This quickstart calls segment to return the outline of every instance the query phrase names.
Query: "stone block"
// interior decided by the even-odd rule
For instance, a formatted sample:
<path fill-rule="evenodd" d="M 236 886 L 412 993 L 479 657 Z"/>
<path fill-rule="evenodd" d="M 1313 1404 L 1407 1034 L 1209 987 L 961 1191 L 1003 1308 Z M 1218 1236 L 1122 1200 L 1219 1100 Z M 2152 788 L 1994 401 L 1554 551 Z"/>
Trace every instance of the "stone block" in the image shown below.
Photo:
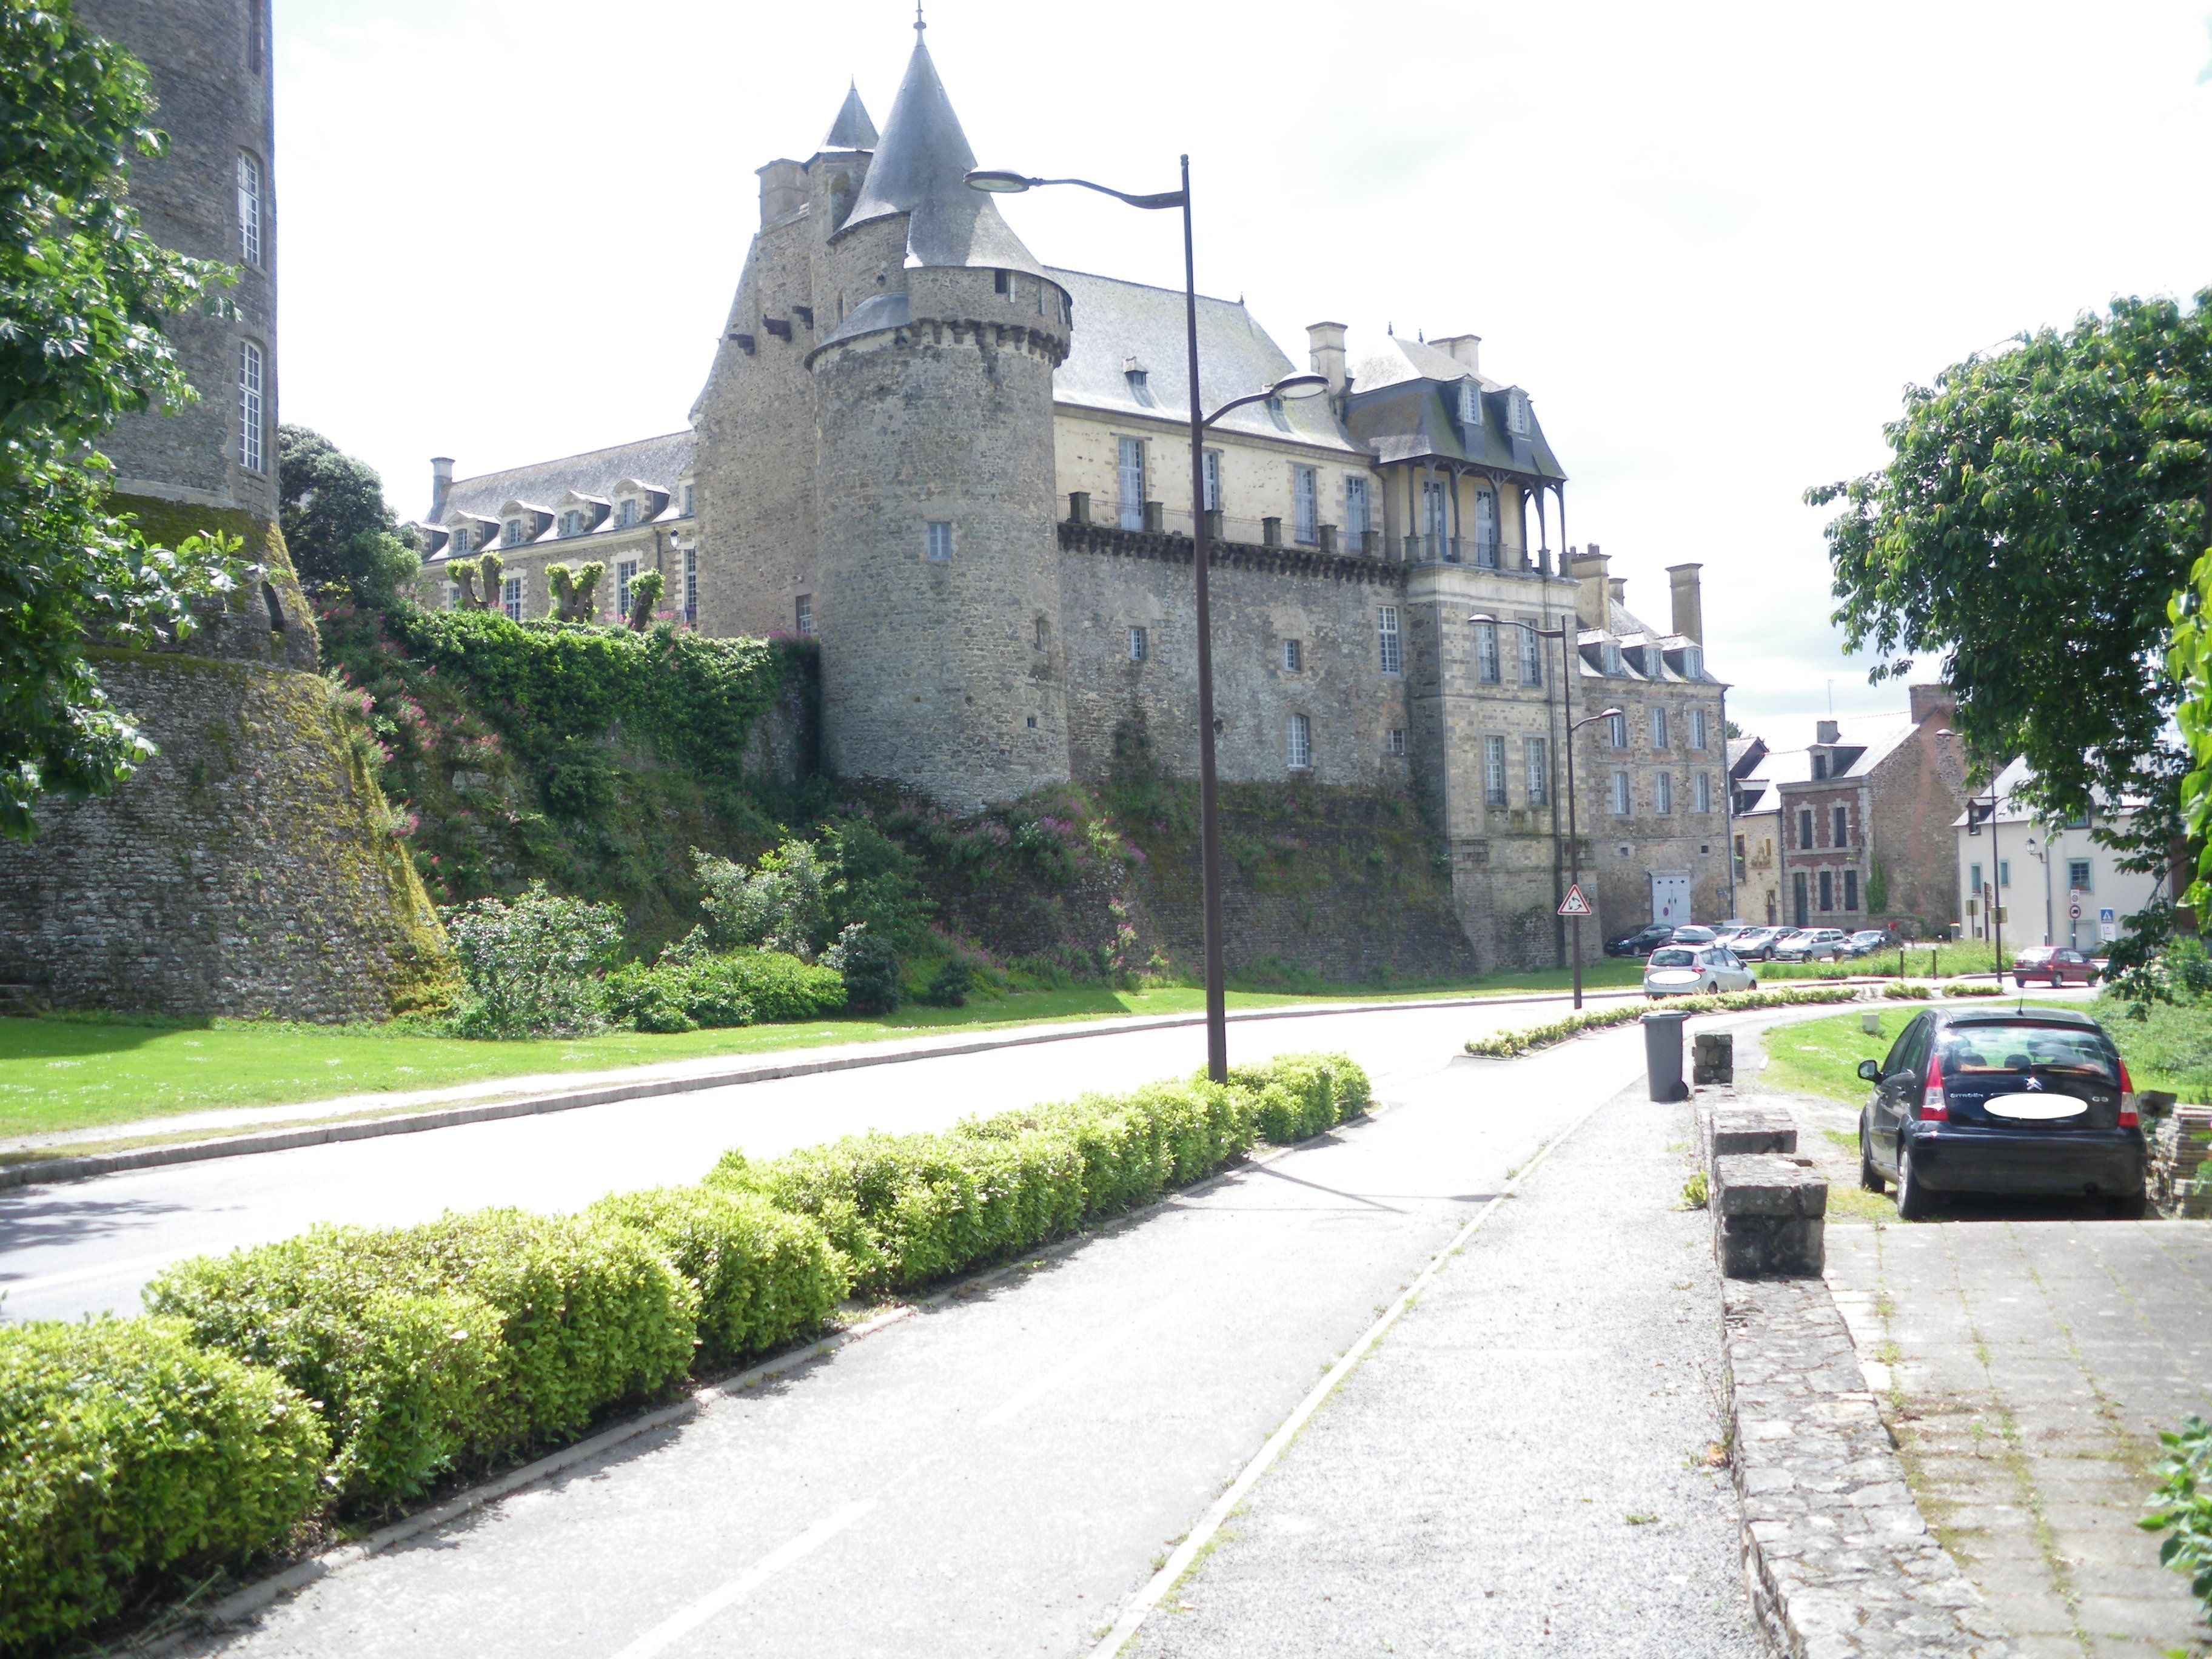
<path fill-rule="evenodd" d="M 1733 1038 L 1730 1033 L 1708 1031 L 1697 1033 L 1693 1039 L 1692 1083 L 1698 1086 L 1731 1085 L 1733 1082 Z M 1794 1131 L 1791 1147 L 1773 1150 L 1794 1150 Z"/>
<path fill-rule="evenodd" d="M 1711 1115 L 1711 1155 L 1715 1158 L 1737 1155 L 1759 1153 L 1792 1154 L 1797 1150 L 1797 1133 L 1794 1119 L 1784 1108 L 1736 1105 L 1716 1108 Z M 1702 1045 L 1708 1034 L 1700 1033 L 1697 1041 Z"/>
<path fill-rule="evenodd" d="M 1825 1265 L 1825 1218 L 1826 1183 L 1808 1162 L 1771 1153 L 1716 1156 L 1710 1206 L 1714 1217 L 1717 1253 L 1723 1275 L 1729 1278 L 1818 1277 Z"/>

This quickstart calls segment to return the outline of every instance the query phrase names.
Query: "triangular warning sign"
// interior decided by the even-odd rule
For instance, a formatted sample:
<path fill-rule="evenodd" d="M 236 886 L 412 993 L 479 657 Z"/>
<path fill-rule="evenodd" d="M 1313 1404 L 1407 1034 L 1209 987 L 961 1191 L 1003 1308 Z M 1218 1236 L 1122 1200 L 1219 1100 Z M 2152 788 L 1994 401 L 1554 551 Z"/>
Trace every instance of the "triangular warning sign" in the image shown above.
<path fill-rule="evenodd" d="M 1562 917 L 1587 917 L 1594 914 L 1578 884 L 1571 885 L 1558 908 L 1557 914 Z"/>

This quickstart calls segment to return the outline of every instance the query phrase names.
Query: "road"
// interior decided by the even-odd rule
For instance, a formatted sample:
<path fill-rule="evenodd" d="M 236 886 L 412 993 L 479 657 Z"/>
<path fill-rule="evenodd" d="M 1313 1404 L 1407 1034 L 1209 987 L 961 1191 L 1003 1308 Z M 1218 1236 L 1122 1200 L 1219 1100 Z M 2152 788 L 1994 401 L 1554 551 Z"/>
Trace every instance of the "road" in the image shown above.
<path fill-rule="evenodd" d="M 1376 1060 L 1391 1106 L 1372 1120 L 1206 1184 L 980 1291 L 953 1297 L 748 1393 L 710 1397 L 703 1412 L 326 1578 L 192 1650 L 239 1656 L 575 1656 L 577 1659 L 702 1659 L 702 1656 L 1076 1656 L 1087 1653 L 1165 1554 L 1330 1365 L 1448 1240 L 1549 1142 L 1576 1130 L 1526 1189 L 1552 1194 L 1547 1227 L 1510 1229 L 1516 1198 L 1447 1266 L 1439 1285 L 1495 1285 L 1482 1382 L 1435 1396 L 1453 1419 L 1418 1425 L 1480 1458 L 1486 1413 L 1514 1421 L 1515 1455 L 1498 1476 L 1524 1516 L 1569 1507 L 1568 1522 L 1497 1541 L 1489 1558 L 1519 1557 L 1496 1615 L 1501 1652 L 1571 1623 L 1581 1634 L 1562 1651 L 1634 1651 L 1639 1629 L 1683 1651 L 1747 1658 L 1724 1482 L 1683 1472 L 1684 1456 L 1716 1437 L 1714 1403 L 1683 1356 L 1711 1353 L 1714 1304 L 1698 1218 L 1668 1213 L 1688 1137 L 1686 1110 L 1641 1099 L 1638 1033 L 1615 1032 L 1511 1063 L 1450 1061 L 1462 1018 L 1401 1014 L 1329 1024 L 1331 1042 Z M 927 1105 L 923 1087 L 877 1073 L 874 1101 L 841 1098 L 778 1130 L 785 1140 Z M 1049 1087 L 1116 1084 L 1160 1071 L 1158 1052 L 1108 1043 L 1059 1055 Z M 1662 1356 L 1586 1367 L 1577 1358 L 1680 1327 Z M 1563 1375 L 1589 1371 L 1573 1411 L 1542 1409 Z M 1544 1312 L 1523 1336 L 1510 1304 L 1533 1284 Z M 1549 1415 L 1577 1449 L 1547 1450 L 1528 1419 Z M 1631 1501 L 1663 1511 L 1661 1525 L 1630 1529 L 1617 1511 Z M 1311 1045 L 1316 1035 L 1288 1022 L 1264 1039 L 1285 1049 Z M 1555 1606 L 1601 1588 L 1583 1614 L 1551 1623 Z M 1328 1653 L 1291 1634 L 1265 1651 Z M 1354 1529 L 1365 1517 L 1349 1505 L 1326 1524 Z M 1621 1281 L 1593 1297 L 1577 1290 L 1609 1273 Z M 601 1166 L 582 1185 L 634 1176 Z M 1562 1572 L 1561 1548 L 1588 1555 Z"/>
<path fill-rule="evenodd" d="M 404 1225 L 453 1209 L 503 1204 L 566 1212 L 613 1191 L 695 1180 L 732 1146 L 757 1158 L 866 1129 L 937 1129 L 968 1116 L 1189 1073 L 1204 1063 L 1201 1027 L 1100 1032 L 1055 1042 L 659 1097 L 538 1116 L 155 1169 L 0 1194 L 0 1316 L 13 1319 L 137 1312 L 139 1288 L 165 1264 L 288 1236 L 320 1221 Z M 1231 1057 L 1240 1061 L 1312 1048 L 1347 1050 L 1368 1067 L 1384 1101 L 1432 1085 L 1468 1036 L 1557 1018 L 1565 998 L 1549 1003 L 1452 1008 L 1387 1006 L 1351 1014 L 1241 1021 L 1231 1026 Z"/>

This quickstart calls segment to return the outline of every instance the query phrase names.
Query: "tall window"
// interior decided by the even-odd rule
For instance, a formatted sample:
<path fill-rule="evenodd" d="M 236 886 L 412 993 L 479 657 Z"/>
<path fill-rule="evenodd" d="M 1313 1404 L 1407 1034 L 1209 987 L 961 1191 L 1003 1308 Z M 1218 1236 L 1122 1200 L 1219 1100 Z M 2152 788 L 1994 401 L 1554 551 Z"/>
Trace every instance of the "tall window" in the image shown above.
<path fill-rule="evenodd" d="M 2000 859 L 1997 862 L 1997 885 L 2002 888 L 2010 886 L 2009 859 Z"/>
<path fill-rule="evenodd" d="M 815 616 L 811 595 L 802 594 L 795 598 L 795 631 L 799 637 L 812 637 L 815 632 Z"/>
<path fill-rule="evenodd" d="M 1473 379 L 1464 379 L 1459 383 L 1457 392 L 1459 421 L 1463 428 L 1473 429 L 1480 425 L 1480 391 Z"/>
<path fill-rule="evenodd" d="M 1832 810 L 1832 845 L 1840 848 L 1847 846 L 1849 842 L 1847 809 L 1842 805 L 1837 805 Z"/>
<path fill-rule="evenodd" d="M 1534 618 L 1522 618 L 1528 625 L 1516 629 L 1520 647 L 1520 675 L 1522 682 L 1525 686 L 1540 687 L 1544 684 L 1543 661 L 1543 641 L 1533 629 Z"/>
<path fill-rule="evenodd" d="M 1497 568 L 1499 562 L 1497 501 L 1494 493 L 1486 488 L 1477 488 L 1474 495 L 1474 537 L 1477 564 L 1487 568 Z"/>
<path fill-rule="evenodd" d="M 1131 626 L 1127 631 L 1127 658 L 1134 663 L 1148 660 L 1149 652 L 1148 629 L 1143 626 Z"/>
<path fill-rule="evenodd" d="M 1303 671 L 1303 645 L 1300 640 L 1286 640 L 1282 642 L 1282 669 L 1288 673 L 1297 673 Z"/>
<path fill-rule="evenodd" d="M 1616 713 L 1607 716 L 1607 731 L 1609 745 L 1617 749 L 1626 749 L 1628 745 L 1628 734 L 1626 714 Z"/>
<path fill-rule="evenodd" d="M 1217 450 L 1206 450 L 1203 455 L 1204 510 L 1217 512 L 1222 510 L 1221 470 L 1221 453 Z M 1123 440 L 1125 445 L 1133 441 Z"/>
<path fill-rule="evenodd" d="M 1380 671 L 1387 675 L 1402 673 L 1402 659 L 1398 606 L 1384 605 L 1378 608 L 1378 633 Z"/>
<path fill-rule="evenodd" d="M 1628 772 L 1617 770 L 1611 775 L 1611 810 L 1616 816 L 1626 816 L 1631 811 L 1630 781 Z"/>
<path fill-rule="evenodd" d="M 1364 477 L 1351 476 L 1346 479 L 1346 507 L 1347 535 L 1352 538 L 1361 538 L 1370 527 L 1368 480 Z"/>
<path fill-rule="evenodd" d="M 1808 889 L 1806 874 L 1802 871 L 1793 872 L 1792 884 L 1793 917 L 1796 927 L 1802 927 L 1808 924 Z"/>
<path fill-rule="evenodd" d="M 523 580 L 520 575 L 507 576 L 502 582 L 501 609 L 509 619 L 518 622 L 522 620 L 523 601 Z"/>
<path fill-rule="evenodd" d="M 261 177 L 259 165 L 252 156 L 241 153 L 237 159 L 237 199 L 242 258 L 248 266 L 261 267 L 264 258 Z"/>
<path fill-rule="evenodd" d="M 633 559 L 620 561 L 617 562 L 616 620 L 619 623 L 629 616 L 632 586 L 638 571 L 638 562 Z"/>
<path fill-rule="evenodd" d="M 952 556 L 952 525 L 948 521 L 927 521 L 926 550 L 927 561 L 934 562 L 948 562 Z"/>
<path fill-rule="evenodd" d="M 1301 714 L 1293 714 L 1289 718 L 1287 725 L 1287 763 L 1291 769 L 1309 769 L 1312 765 L 1310 717 Z"/>
<path fill-rule="evenodd" d="M 1969 892 L 1978 896 L 1982 893 L 1984 887 L 1983 866 L 1978 862 L 1969 866 Z"/>
<path fill-rule="evenodd" d="M 1524 392 L 1516 389 L 1508 395 L 1508 429 L 1513 436 L 1525 437 L 1531 434 L 1532 422 L 1529 402 Z"/>
<path fill-rule="evenodd" d="M 1122 436 L 1118 441 L 1118 510 L 1120 528 L 1140 532 L 1144 526 L 1145 475 L 1145 446 L 1140 439 Z"/>
<path fill-rule="evenodd" d="M 1701 679 L 1703 676 L 1701 646 L 1691 645 L 1683 648 L 1683 674 L 1686 678 L 1694 680 Z"/>
<path fill-rule="evenodd" d="M 1700 772 L 1695 775 L 1694 792 L 1695 799 L 1695 810 L 1701 814 L 1710 813 L 1713 811 L 1711 775 Z"/>
<path fill-rule="evenodd" d="M 1475 623 L 1475 639 L 1479 678 L 1485 684 L 1500 683 L 1501 674 L 1497 625 L 1491 623 Z"/>
<path fill-rule="evenodd" d="M 696 624 L 697 607 L 697 554 L 695 549 L 685 549 L 684 555 L 684 617 L 687 624 Z"/>
<path fill-rule="evenodd" d="M 1488 806 L 1502 808 L 1508 805 L 1505 740 L 1502 736 L 1485 737 L 1485 765 L 1484 769 L 1486 799 Z"/>
<path fill-rule="evenodd" d="M 462 525 L 454 526 L 450 532 L 450 553 L 453 556 L 465 555 L 469 552 L 471 544 L 471 534 L 468 526 Z"/>
<path fill-rule="evenodd" d="M 1843 873 L 1843 908 L 1846 911 L 1855 911 L 1858 909 L 1858 876 L 1856 869 L 1846 869 Z"/>
<path fill-rule="evenodd" d="M 1423 534 L 1433 538 L 1431 546 L 1439 552 L 1446 551 L 1449 532 L 1449 497 L 1447 484 L 1425 481 L 1422 489 L 1423 511 Z"/>
<path fill-rule="evenodd" d="M 1672 813 L 1672 794 L 1671 775 L 1662 772 L 1655 776 L 1655 806 L 1657 812 L 1663 815 Z"/>
<path fill-rule="evenodd" d="M 695 484 L 687 482 L 683 487 L 683 515 L 688 517 L 695 515 Z"/>
<path fill-rule="evenodd" d="M 1818 872 L 1819 908 L 1823 913 L 1833 910 L 1833 871 L 1824 869 Z"/>
<path fill-rule="evenodd" d="M 1695 750 L 1705 750 L 1708 745 L 1707 712 L 1702 708 L 1694 708 L 1690 711 L 1690 746 Z"/>
<path fill-rule="evenodd" d="M 1655 707 L 1650 711 L 1653 747 L 1656 750 L 1663 750 L 1668 747 L 1668 714 L 1665 708 Z"/>
<path fill-rule="evenodd" d="M 571 510 L 563 513 L 560 517 L 558 534 L 563 538 L 572 537 L 580 532 L 582 516 L 580 511 Z"/>
<path fill-rule="evenodd" d="M 620 503 L 617 517 L 617 526 L 624 527 L 634 526 L 638 520 L 637 502 L 633 499 L 626 499 Z"/>
<path fill-rule="evenodd" d="M 246 340 L 240 343 L 239 363 L 240 463 L 244 469 L 258 473 L 265 471 L 264 349 L 256 342 Z"/>
<path fill-rule="evenodd" d="M 1406 735 L 1404 728 L 1389 728 L 1386 734 L 1385 753 L 1390 757 L 1402 757 L 1406 753 Z"/>
<path fill-rule="evenodd" d="M 1624 671 L 1621 648 L 1617 641 L 1607 639 L 1602 647 L 1603 672 L 1609 677 L 1620 677 Z"/>
<path fill-rule="evenodd" d="M 1299 544 L 1314 544 L 1318 539 L 1317 474 L 1316 467 L 1293 466 L 1294 538 Z"/>
<path fill-rule="evenodd" d="M 1801 809 L 1798 815 L 1799 846 L 1801 850 L 1812 848 L 1814 843 L 1814 816 L 1811 809 Z"/>
<path fill-rule="evenodd" d="M 1545 805 L 1548 798 L 1547 747 L 1546 738 L 1528 738 L 1523 741 L 1525 779 L 1528 805 L 1533 808 Z"/>
<path fill-rule="evenodd" d="M 503 526 L 502 544 L 507 546 L 520 545 L 524 540 L 524 521 L 519 518 L 506 520 Z"/>

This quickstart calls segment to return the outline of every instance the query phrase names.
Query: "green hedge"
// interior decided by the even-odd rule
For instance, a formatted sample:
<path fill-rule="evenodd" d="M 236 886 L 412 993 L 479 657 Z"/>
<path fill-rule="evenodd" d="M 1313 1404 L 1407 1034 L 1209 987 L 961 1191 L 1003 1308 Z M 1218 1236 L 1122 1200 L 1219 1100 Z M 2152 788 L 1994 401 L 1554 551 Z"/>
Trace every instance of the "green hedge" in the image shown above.
<path fill-rule="evenodd" d="M 1735 1012 L 1778 1006 L 1844 1002 L 1857 1000 L 1857 989 L 1845 986 L 1771 991 L 1750 991 L 1713 996 L 1669 997 L 1661 1006 L 1651 1002 L 1625 1002 L 1608 1008 L 1587 1011 L 1533 1026 L 1503 1031 L 1465 1042 L 1465 1052 L 1480 1057 L 1515 1058 L 1591 1030 L 1606 1029 L 1637 1021 L 1656 1006 L 1692 1012 Z"/>
<path fill-rule="evenodd" d="M 342 1500 L 383 1504 L 418 1493 L 455 1464 L 485 1462 L 530 1444 L 573 1437 L 607 1406 L 659 1392 L 689 1370 L 697 1329 L 698 1293 L 643 1236 L 625 1227 L 489 1209 L 403 1230 L 322 1227 L 290 1240 L 181 1264 L 156 1279 L 145 1292 L 149 1310 L 185 1320 L 197 1342 L 272 1368 L 320 1407 L 338 1451 L 333 1471 Z"/>
<path fill-rule="evenodd" d="M 668 955 L 654 964 L 631 963 L 609 973 L 605 985 L 611 1017 L 643 1030 L 662 1031 L 810 1020 L 843 1012 L 847 1002 L 846 981 L 836 969 L 809 963 L 782 951 L 744 951 L 692 956 Z"/>
<path fill-rule="evenodd" d="M 964 1122 L 949 1133 L 851 1137 L 757 1165 L 732 1152 L 708 1176 L 709 1183 L 763 1194 L 781 1208 L 814 1217 L 851 1264 L 856 1285 L 873 1290 L 910 1290 L 1018 1252 L 1200 1178 L 1249 1149 L 1256 1135 L 1302 1139 L 1367 1107 L 1366 1074 L 1346 1057 L 1293 1056 L 1235 1072 L 1227 1086 L 1202 1081 L 1157 1085 L 1123 1097 L 1096 1097 Z"/>
<path fill-rule="evenodd" d="M 229 1565 L 280 1542 L 322 1502 L 328 1437 L 308 1403 L 273 1374 L 195 1346 L 182 1326 L 168 1322 L 102 1320 L 79 1324 L 40 1322 L 0 1328 L 0 1650 L 48 1644 L 114 1615 L 135 1591 L 155 1588 L 164 1579 Z"/>

